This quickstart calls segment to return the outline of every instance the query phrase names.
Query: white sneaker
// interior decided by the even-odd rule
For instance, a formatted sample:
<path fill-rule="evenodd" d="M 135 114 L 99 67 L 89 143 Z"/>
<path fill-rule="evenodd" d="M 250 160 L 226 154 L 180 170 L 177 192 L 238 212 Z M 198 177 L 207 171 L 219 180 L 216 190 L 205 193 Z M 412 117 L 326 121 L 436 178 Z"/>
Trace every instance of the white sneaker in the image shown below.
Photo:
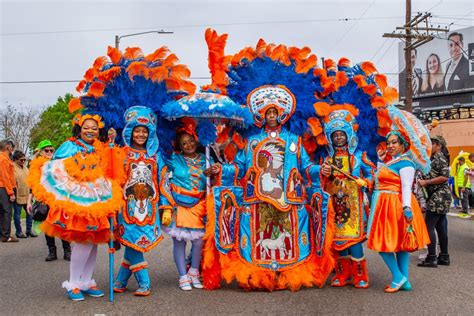
<path fill-rule="evenodd" d="M 199 289 L 205 288 L 204 287 L 200 281 L 200 277 L 199 270 L 191 268 L 188 271 L 188 276 L 190 277 L 192 284 L 193 287 Z"/>
<path fill-rule="evenodd" d="M 179 278 L 179 288 L 182 290 L 187 291 L 191 291 L 192 289 L 191 282 L 192 282 L 190 277 L 188 275 L 184 275 Z"/>

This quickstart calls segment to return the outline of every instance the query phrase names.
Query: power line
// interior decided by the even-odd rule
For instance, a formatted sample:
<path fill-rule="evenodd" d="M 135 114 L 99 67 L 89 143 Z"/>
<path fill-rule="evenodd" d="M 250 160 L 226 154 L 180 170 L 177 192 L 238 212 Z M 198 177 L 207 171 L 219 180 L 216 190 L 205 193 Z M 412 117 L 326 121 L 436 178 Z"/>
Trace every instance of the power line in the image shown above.
<path fill-rule="evenodd" d="M 116 28 L 96 29 L 63 30 L 51 31 L 26 32 L 6 33 L 0 33 L 0 36 L 10 36 L 33 35 L 62 34 L 60 33 L 75 33 L 98 32 L 123 31 L 130 30 L 158 29 L 169 28 L 183 28 L 206 27 L 232 26 L 249 25 L 281 24 L 302 23 L 329 22 L 343 22 L 365 20 L 399 19 L 401 17 L 395 16 L 390 17 L 385 17 L 349 18 L 318 19 L 304 20 L 271 21 L 251 22 L 223 23 L 207 24 L 182 25 L 178 25 L 143 27 Z"/>
<path fill-rule="evenodd" d="M 374 54 L 370 59 L 371 60 L 372 60 L 376 57 L 379 52 L 384 46 L 388 41 L 388 38 L 385 38 L 385 40 L 382 44 L 377 50 Z"/>
<path fill-rule="evenodd" d="M 391 48 L 394 45 L 395 41 L 392 41 L 390 45 L 385 51 L 382 56 L 378 58 L 378 60 L 374 63 L 377 64 L 385 57 L 385 56 Z"/>
<path fill-rule="evenodd" d="M 1 81 L 0 84 L 39 84 L 60 83 L 78 83 L 82 80 L 69 80 L 65 79 L 67 80 L 35 80 L 15 81 Z M 211 79 L 211 77 L 201 76 L 199 77 L 191 77 L 188 79 L 197 80 L 206 80 Z"/>
<path fill-rule="evenodd" d="M 355 21 L 342 35 L 332 46 L 330 50 L 331 53 L 337 45 L 345 38 L 350 31 L 354 29 L 354 28 L 357 24 L 370 9 L 371 9 L 375 2 L 375 0 L 373 0 L 369 5 L 363 12 L 359 17 L 358 19 L 355 19 Z"/>

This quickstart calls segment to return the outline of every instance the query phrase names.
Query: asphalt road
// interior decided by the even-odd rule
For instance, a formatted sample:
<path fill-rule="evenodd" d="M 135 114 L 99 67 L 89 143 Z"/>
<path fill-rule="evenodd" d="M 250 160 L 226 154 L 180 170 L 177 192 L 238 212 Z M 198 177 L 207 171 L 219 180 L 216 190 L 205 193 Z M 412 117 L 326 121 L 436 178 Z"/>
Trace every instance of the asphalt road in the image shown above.
<path fill-rule="evenodd" d="M 329 314 L 380 315 L 385 314 L 410 315 L 474 315 L 474 220 L 449 217 L 449 240 L 452 265 L 448 267 L 441 266 L 436 269 L 416 267 L 418 253 L 411 255 L 411 281 L 414 287 L 413 292 L 384 293 L 382 288 L 390 282 L 389 272 L 378 255 L 371 251 L 366 251 L 370 276 L 370 288 L 365 290 L 356 289 L 351 287 L 337 288 L 330 287 L 306 289 L 294 293 L 289 291 L 263 292 L 244 292 L 234 285 L 224 287 L 217 291 L 195 290 L 188 292 L 181 291 L 177 286 L 178 278 L 172 257 L 171 242 L 169 237 L 145 256 L 151 267 L 152 293 L 149 297 L 134 297 L 131 291 L 116 295 L 114 304 L 109 302 L 107 296 L 102 298 L 88 298 L 81 302 L 70 302 L 60 284 L 69 277 L 69 263 L 61 259 L 54 262 L 44 262 L 47 251 L 44 237 L 23 239 L 18 243 L 0 243 L 0 274 L 1 278 L 0 303 L 0 315 L 92 315 L 96 314 L 115 315 L 165 315 L 268 314 L 278 315 Z M 108 289 L 108 254 L 105 246 L 100 246 L 95 272 L 95 277 L 101 290 Z M 123 254 L 122 250 L 116 253 L 116 270 Z M 132 280 L 129 286 L 133 289 L 137 284 Z M 58 251 L 62 259 L 62 250 Z"/>

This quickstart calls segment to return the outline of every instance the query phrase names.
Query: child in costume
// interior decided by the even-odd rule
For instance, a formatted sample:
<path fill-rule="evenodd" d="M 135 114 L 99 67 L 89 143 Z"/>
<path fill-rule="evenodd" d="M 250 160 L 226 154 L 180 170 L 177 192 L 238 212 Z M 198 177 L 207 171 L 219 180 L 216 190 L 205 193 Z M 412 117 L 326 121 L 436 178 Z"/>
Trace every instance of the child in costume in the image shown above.
<path fill-rule="evenodd" d="M 375 186 L 373 192 L 368 232 L 368 248 L 379 252 L 392 275 L 392 283 L 385 288 L 385 292 L 392 293 L 402 290 L 412 290 L 409 280 L 409 252 L 421 249 L 429 242 L 429 237 L 420 208 L 412 192 L 412 187 L 414 179 L 416 165 L 406 152 L 409 146 L 413 146 L 401 132 L 394 130 L 387 134 L 387 151 L 379 150 L 379 158 L 385 163 L 379 163 L 375 177 Z M 416 238 L 415 242 L 409 242 L 409 234 Z"/>
<path fill-rule="evenodd" d="M 270 290 L 285 289 L 297 290 L 302 286 L 322 286 L 332 268 L 333 260 L 330 251 L 331 238 L 323 239 L 323 246 L 316 252 L 316 230 L 305 186 L 310 181 L 319 184 L 320 166 L 312 163 L 302 144 L 301 134 L 305 131 L 307 115 L 314 115 L 313 103 L 315 90 L 321 88 L 313 75 L 312 70 L 316 64 L 316 56 L 310 53 L 310 49 L 272 45 L 260 40 L 256 48 L 247 48 L 233 56 L 223 57 L 226 35 L 218 36 L 213 30 L 208 30 L 205 35 L 210 49 L 209 60 L 213 82 L 210 88 L 226 95 L 239 104 L 245 104 L 253 115 L 256 128 L 247 133 L 247 142 L 234 159 L 233 164 L 222 164 L 221 184 L 212 188 L 213 204 L 209 206 L 206 230 L 203 273 L 206 288 L 219 288 L 221 276 L 228 284 L 235 279 L 241 288 Z M 326 222 L 327 206 L 320 209 L 322 232 L 331 232 Z"/>
<path fill-rule="evenodd" d="M 366 238 L 366 229 L 368 205 L 367 192 L 372 183 L 375 166 L 367 157 L 366 153 L 357 148 L 358 140 L 356 133 L 357 124 L 352 112 L 357 115 L 358 111 L 354 108 L 347 105 L 341 109 L 331 111 L 325 118 L 324 130 L 328 143 L 329 156 L 324 161 L 332 167 L 332 171 L 326 181 L 325 190 L 331 194 L 332 202 L 335 212 L 334 220 L 336 225 L 333 248 L 338 252 L 338 256 L 336 268 L 336 274 L 331 281 L 331 286 L 340 287 L 353 283 L 356 288 L 367 288 L 369 284 L 366 261 L 362 245 Z"/>
<path fill-rule="evenodd" d="M 134 294 L 138 296 L 146 296 L 150 294 L 150 280 L 147 268 L 148 264 L 144 259 L 144 254 L 153 248 L 161 241 L 163 237 L 161 232 L 159 210 L 170 207 L 163 187 L 167 176 L 163 158 L 158 150 L 158 139 L 156 133 L 156 116 L 149 108 L 141 106 L 135 106 L 130 108 L 125 112 L 124 117 L 126 124 L 122 132 L 123 136 L 125 157 L 126 182 L 124 186 L 124 197 L 126 201 L 126 207 L 119 212 L 117 217 L 118 227 L 117 239 L 125 246 L 124 257 L 115 282 L 114 291 L 120 293 L 126 291 L 127 282 L 133 272 L 139 287 Z"/>
<path fill-rule="evenodd" d="M 96 286 L 96 282 L 92 279 L 97 255 L 97 244 L 109 242 L 110 236 L 110 227 L 108 218 L 114 216 L 115 212 L 122 206 L 121 190 L 119 185 L 105 177 L 105 166 L 100 153 L 103 146 L 98 140 L 99 134 L 103 134 L 104 126 L 100 116 L 87 114 L 82 116 L 78 115 L 73 120 L 73 137 L 61 145 L 51 161 L 41 157 L 34 160 L 31 167 L 30 182 L 33 193 L 37 199 L 47 204 L 50 208 L 47 218 L 41 225 L 41 229 L 47 234 L 73 243 L 70 265 L 70 279 L 62 283 L 70 299 L 75 301 L 84 300 L 84 295 L 99 297 L 105 295 Z"/>
<path fill-rule="evenodd" d="M 200 281 L 200 266 L 204 232 L 204 218 L 206 214 L 206 177 L 219 171 L 214 167 L 206 169 L 206 158 L 204 154 L 197 151 L 199 144 L 193 120 L 187 119 L 182 127 L 178 128 L 175 144 L 177 150 L 171 157 L 167 163 L 171 175 L 170 180 L 170 188 L 174 204 L 170 227 L 164 227 L 164 231 L 173 238 L 173 255 L 179 275 L 179 287 L 184 291 L 192 290 L 192 286 L 199 289 L 204 288 Z M 189 240 L 192 244 L 190 269 L 186 272 L 186 261 L 185 256 L 186 244 Z"/>

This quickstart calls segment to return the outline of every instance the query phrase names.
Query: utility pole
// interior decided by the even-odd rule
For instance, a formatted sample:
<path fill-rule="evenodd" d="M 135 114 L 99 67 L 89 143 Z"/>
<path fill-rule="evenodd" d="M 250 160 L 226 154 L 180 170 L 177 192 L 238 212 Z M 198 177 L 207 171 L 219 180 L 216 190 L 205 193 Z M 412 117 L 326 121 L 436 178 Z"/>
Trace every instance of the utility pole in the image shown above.
<path fill-rule="evenodd" d="M 415 17 L 411 18 L 411 0 L 406 0 L 406 10 L 405 25 L 401 27 L 396 27 L 396 30 L 401 30 L 397 33 L 393 32 L 383 34 L 383 37 L 392 38 L 397 38 L 403 40 L 405 43 L 405 55 L 406 83 L 406 89 L 405 110 L 412 113 L 412 108 L 413 90 L 412 86 L 413 72 L 411 61 L 411 50 L 416 48 L 434 39 L 434 32 L 447 32 L 448 28 L 434 28 L 429 25 L 429 18 L 431 18 L 431 13 L 418 13 Z M 426 27 L 420 27 L 420 23 L 425 23 Z"/>

